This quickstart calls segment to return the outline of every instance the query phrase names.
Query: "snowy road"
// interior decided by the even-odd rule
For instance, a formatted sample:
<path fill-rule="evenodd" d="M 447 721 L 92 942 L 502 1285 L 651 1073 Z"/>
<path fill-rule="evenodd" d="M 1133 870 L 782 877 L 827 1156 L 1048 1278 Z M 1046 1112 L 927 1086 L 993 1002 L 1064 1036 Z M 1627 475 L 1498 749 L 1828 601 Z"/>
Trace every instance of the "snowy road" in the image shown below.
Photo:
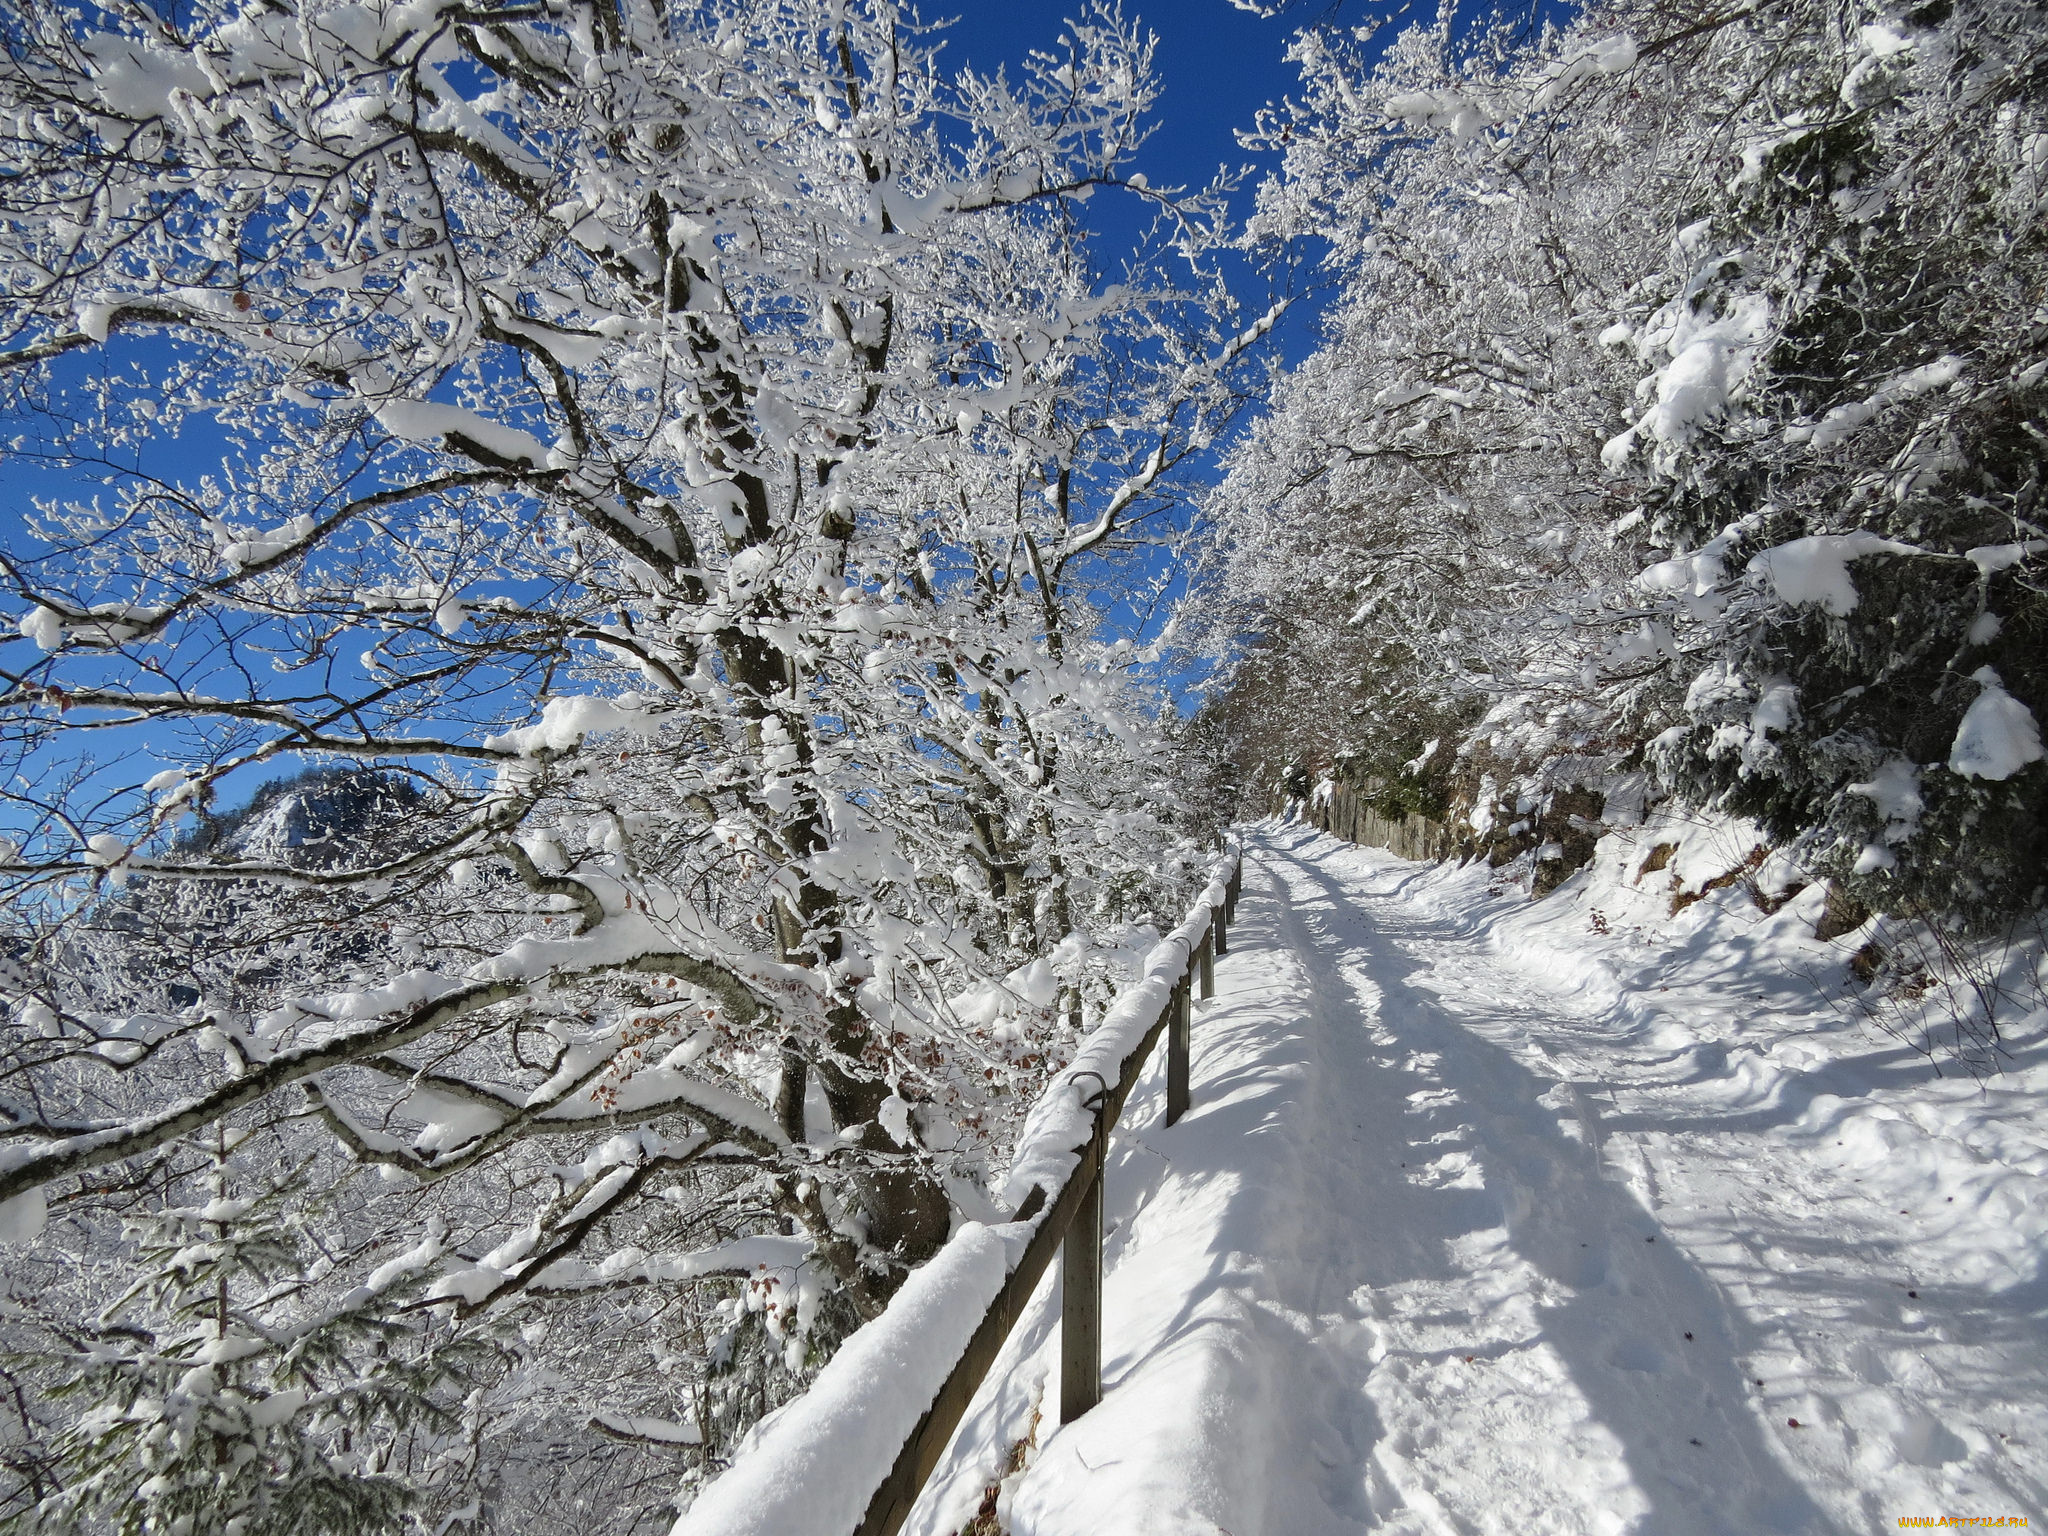
<path fill-rule="evenodd" d="M 1486 889 L 1486 871 L 1437 870 L 1286 829 L 1254 840 L 1233 949 L 1195 1023 L 1194 1108 L 1178 1127 L 1161 1127 L 1156 1098 L 1134 1097 L 1110 1175 L 1105 1402 L 1070 1427 L 1041 1426 L 1027 1467 L 1004 1484 L 999 1514 L 1012 1536 L 1155 1532 L 1306 1536 L 1347 1531 L 1687 1535 L 1896 1530 L 1900 1515 L 2042 1516 L 2048 1461 L 2048 1320 L 2040 1271 L 2040 1087 L 2027 1058 L 2008 1097 L 1934 1084 L 1922 1064 L 1816 1028 L 1810 979 L 1787 967 L 1811 928 L 1753 918 L 1734 944 L 1701 913 L 1691 948 L 1665 937 L 1635 963 L 1569 888 L 1534 906 Z M 1038 1402 L 1056 1402 L 1054 1298 L 1044 1297 L 1019 1332 L 913 1529 L 954 1532 Z"/>

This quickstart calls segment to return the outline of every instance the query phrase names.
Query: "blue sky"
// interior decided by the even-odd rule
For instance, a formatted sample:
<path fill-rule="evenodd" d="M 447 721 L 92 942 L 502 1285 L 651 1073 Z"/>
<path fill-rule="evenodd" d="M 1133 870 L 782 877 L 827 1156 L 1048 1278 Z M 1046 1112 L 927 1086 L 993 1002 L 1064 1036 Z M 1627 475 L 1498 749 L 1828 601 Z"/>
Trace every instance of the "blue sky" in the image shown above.
<path fill-rule="evenodd" d="M 1298 77 L 1283 57 L 1289 36 L 1314 13 L 1299 9 L 1274 19 L 1261 19 L 1223 0 L 1155 0 L 1152 5 L 1127 4 L 1126 10 L 1159 37 L 1155 63 L 1164 85 L 1157 132 L 1147 146 L 1143 170 L 1155 184 L 1205 184 L 1218 165 L 1256 162 L 1234 139 L 1234 131 L 1249 127 L 1259 106 L 1292 90 Z M 921 8 L 928 21 L 953 14 L 959 18 L 947 33 L 946 59 L 985 70 L 1007 64 L 1013 72 L 1033 47 L 1047 48 L 1058 37 L 1066 17 L 1079 8 L 1074 0 L 938 0 Z"/>
<path fill-rule="evenodd" d="M 1154 66 L 1161 88 L 1153 130 L 1137 165 L 1154 187 L 1207 185 L 1220 167 L 1251 169 L 1233 203 L 1239 220 L 1249 211 L 1258 180 L 1277 167 L 1277 157 L 1247 150 L 1236 135 L 1252 126 L 1259 109 L 1297 89 L 1300 76 L 1284 55 L 1296 29 L 1317 20 L 1352 22 L 1354 7 L 1307 0 L 1272 18 L 1255 15 L 1225 0 L 1125 0 L 1124 11 L 1157 37 Z M 1015 79 L 1030 50 L 1052 48 L 1080 0 L 932 0 L 918 9 L 926 22 L 955 17 L 945 33 L 944 63 L 990 71 L 1004 65 Z M 1122 219 L 1141 210 L 1100 196 L 1087 206 L 1101 233 L 1100 257 L 1108 262 L 1130 232 Z M 1314 345 L 1316 304 L 1299 302 L 1274 340 L 1289 361 L 1303 357 Z M 1163 610 L 1118 604 L 1107 613 L 1111 628 L 1127 628 L 1138 639 L 1148 638 L 1167 618 Z M 1265 279 L 1241 262 L 1231 274 L 1247 308 L 1255 312 L 1265 304 Z M 1151 567 L 1164 572 L 1163 558 Z"/>
<path fill-rule="evenodd" d="M 1290 39 L 1299 27 L 1316 22 L 1357 23 L 1364 14 L 1342 0 L 1297 0 L 1276 17 L 1258 17 L 1227 0 L 1155 0 L 1149 5 L 1126 0 L 1124 11 L 1157 37 L 1154 68 L 1162 87 L 1151 136 L 1137 166 L 1154 186 L 1205 187 L 1220 167 L 1251 168 L 1233 205 L 1239 220 L 1249 211 L 1258 180 L 1277 167 L 1277 156 L 1250 151 L 1237 142 L 1237 134 L 1252 127 L 1258 110 L 1297 89 L 1300 76 L 1284 56 Z M 955 17 L 945 33 L 944 62 L 987 71 L 1005 65 L 1014 77 L 1031 49 L 1050 49 L 1082 0 L 936 0 L 919 8 L 926 21 Z M 1304 356 L 1314 342 L 1313 305 L 1303 305 L 1290 317 L 1278 340 L 1290 361 Z M 1116 225 L 1122 211 L 1113 199 L 1093 201 L 1088 212 L 1106 231 L 1105 250 L 1126 233 Z M 1247 270 L 1243 294 L 1247 305 L 1262 305 L 1263 284 Z"/>
<path fill-rule="evenodd" d="M 1259 108 L 1295 89 L 1298 76 L 1283 56 L 1297 26 L 1334 15 L 1324 0 L 1305 0 L 1277 18 L 1259 17 L 1222 0 L 1156 0 L 1150 7 L 1126 3 L 1125 11 L 1158 35 L 1155 66 L 1163 87 L 1153 133 L 1138 165 L 1155 187 L 1207 185 L 1220 166 L 1252 167 L 1236 203 L 1241 218 L 1260 176 L 1274 168 L 1271 157 L 1256 156 L 1237 143 L 1236 134 L 1251 125 Z M 958 14 L 946 33 L 945 62 L 990 71 L 1002 65 L 1016 76 L 1031 49 L 1055 47 L 1069 15 L 1081 8 L 1081 0 L 938 0 L 920 8 L 927 22 Z M 16 540 L 32 494 L 76 495 L 97 490 L 98 473 L 35 463 L 32 452 L 0 455 L 0 546 Z M 217 429 L 194 422 L 179 441 L 159 441 L 138 467 L 181 480 L 202 471 L 226 446 Z M 1131 198 L 1128 211 L 1106 196 L 1089 208 L 1104 228 L 1102 255 L 1109 264 L 1144 210 Z M 1314 341 L 1313 305 L 1300 305 L 1279 341 L 1290 358 L 1302 356 Z M 1158 616 L 1112 611 L 1110 620 L 1142 633 L 1156 624 Z M 1245 301 L 1263 308 L 1264 284 L 1248 272 Z M 0 442 L 28 423 L 1 422 Z M 68 374 L 94 365 L 91 359 L 59 370 Z"/>

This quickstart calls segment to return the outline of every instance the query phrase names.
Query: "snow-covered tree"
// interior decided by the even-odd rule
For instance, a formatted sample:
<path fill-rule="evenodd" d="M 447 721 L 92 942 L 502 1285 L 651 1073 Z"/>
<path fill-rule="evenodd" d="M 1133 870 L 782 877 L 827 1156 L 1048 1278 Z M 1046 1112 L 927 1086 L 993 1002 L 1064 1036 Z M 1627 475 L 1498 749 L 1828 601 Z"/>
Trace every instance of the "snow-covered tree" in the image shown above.
<path fill-rule="evenodd" d="M 324 1203 L 313 1197 L 305 1165 L 251 1183 L 235 1166 L 250 1149 L 220 1126 L 195 1158 L 194 1184 L 207 1195 L 201 1205 L 148 1209 L 124 1233 L 135 1254 L 132 1283 L 95 1318 L 62 1315 L 73 1291 L 60 1283 L 28 1305 L 39 1347 L 15 1351 L 11 1366 L 47 1383 L 51 1406 L 68 1411 L 51 1435 L 46 1490 L 25 1490 L 9 1525 L 34 1532 L 111 1531 L 137 1536 L 182 1529 L 272 1533 L 391 1530 L 419 1497 L 404 1475 L 409 1452 L 439 1441 L 461 1446 L 476 1386 L 503 1373 L 489 1339 L 455 1337 L 447 1324 L 417 1311 L 394 1315 L 393 1304 L 418 1298 L 443 1228 L 328 1306 L 302 1305 L 307 1273 L 320 1270 Z"/>
<path fill-rule="evenodd" d="M 1533 37 L 1520 17 L 1473 29 L 1411 27 L 1368 65 L 1364 42 L 1313 30 L 1297 40 L 1304 95 L 1261 125 L 1286 167 L 1262 192 L 1255 237 L 1324 237 L 1342 287 L 1322 349 L 1287 379 L 1217 493 L 1224 633 L 1255 634 L 1229 708 L 1359 724 L 1305 750 L 1368 749 L 1395 764 L 1439 737 L 1461 744 L 1434 760 L 1472 798 L 1527 804 L 1642 763 L 1690 802 L 1756 816 L 1776 839 L 1879 904 L 1984 922 L 2038 901 L 2048 786 L 2039 737 L 2043 530 L 2035 503 L 2042 459 L 2044 36 L 2033 7 L 1993 0 L 1915 7 L 1817 2 L 1703 13 L 1663 4 L 1601 4 Z"/>
<path fill-rule="evenodd" d="M 1148 39 L 1113 10 L 1091 9 L 1018 79 L 942 72 L 928 30 L 886 0 L 397 4 L 214 0 L 184 9 L 11 9 L 0 106 L 11 171 L 0 191 L 0 373 L 16 462 L 104 476 L 98 499 L 51 498 L 0 554 L 20 625 L 0 651 L 0 725 L 12 780 L 4 864 L 13 1015 L 1 1074 L 7 1225 L 32 1232 L 45 1209 L 107 1266 L 76 1281 L 80 1304 L 113 1319 L 105 1277 L 135 1255 L 106 1233 L 147 1187 L 168 1215 L 205 1207 L 177 1150 L 208 1131 L 281 1137 L 344 1202 L 350 1236 L 301 1273 L 300 1322 L 365 1287 L 369 1312 L 402 1306 L 370 1278 L 435 1235 L 412 1305 L 458 1321 L 517 1315 L 530 1335 L 507 1391 L 526 1419 L 711 1458 L 937 1245 L 1083 1016 L 1116 980 L 1126 933 L 1178 902 L 1186 847 L 1130 652 L 1098 637 L 1097 605 L 1173 504 L 1176 473 L 1241 407 L 1264 317 L 1242 322 L 1207 266 L 1222 236 L 1219 196 L 1155 190 L 1130 171 L 1154 95 Z M 1095 192 L 1143 200 L 1158 217 L 1112 286 L 1101 278 L 1082 215 Z M 748 1339 L 789 1377 L 772 1389 L 733 1353 Z"/>

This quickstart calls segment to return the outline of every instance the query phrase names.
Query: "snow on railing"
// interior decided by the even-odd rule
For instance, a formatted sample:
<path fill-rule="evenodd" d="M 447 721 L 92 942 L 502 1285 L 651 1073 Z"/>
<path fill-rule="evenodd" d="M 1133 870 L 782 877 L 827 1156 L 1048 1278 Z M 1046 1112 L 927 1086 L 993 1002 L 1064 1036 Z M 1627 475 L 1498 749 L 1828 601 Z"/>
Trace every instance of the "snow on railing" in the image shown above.
<path fill-rule="evenodd" d="M 900 1528 L 1055 1251 L 1065 1245 L 1061 1418 L 1068 1423 L 1100 1397 L 1101 1180 L 1110 1131 L 1161 1032 L 1170 1033 L 1168 1124 L 1186 1110 L 1191 983 L 1213 995 L 1212 958 L 1224 953 L 1241 881 L 1241 852 L 1227 850 L 1185 922 L 1148 954 L 1137 983 L 1122 994 L 1029 1113 L 1002 1197 L 1016 1215 L 1002 1225 L 964 1224 L 935 1257 L 908 1278 L 881 1315 L 852 1334 L 805 1394 L 773 1417 L 751 1449 L 700 1495 L 671 1536 L 891 1536 Z"/>

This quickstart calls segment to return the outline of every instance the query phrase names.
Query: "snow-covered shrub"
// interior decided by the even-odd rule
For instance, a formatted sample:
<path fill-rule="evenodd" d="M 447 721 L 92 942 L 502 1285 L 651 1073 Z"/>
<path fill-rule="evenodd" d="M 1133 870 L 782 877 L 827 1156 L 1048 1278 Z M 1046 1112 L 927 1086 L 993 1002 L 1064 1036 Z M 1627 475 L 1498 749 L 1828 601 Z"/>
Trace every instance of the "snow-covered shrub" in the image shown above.
<path fill-rule="evenodd" d="M 306 1280 L 334 1263 L 336 1206 L 313 1190 L 305 1168 L 250 1167 L 251 1144 L 221 1131 L 210 1153 L 187 1147 L 173 1152 L 202 1156 L 201 1205 L 160 1206 L 146 1197 L 122 1236 L 135 1258 L 130 1285 L 80 1315 L 81 1289 L 71 1277 L 57 1278 L 9 1319 L 9 1368 L 44 1389 L 52 1415 L 45 1443 L 21 1447 L 39 1472 L 0 1515 L 0 1527 L 25 1533 L 231 1531 L 240 1536 L 285 1536 L 302 1531 L 377 1532 L 397 1529 L 422 1492 L 405 1476 L 413 1459 L 462 1460 L 465 1438 L 473 1439 L 481 1390 L 510 1363 L 488 1338 L 416 1309 L 442 1230 L 433 1227 L 420 1246 L 361 1275 L 357 1286 L 318 1299 Z"/>

